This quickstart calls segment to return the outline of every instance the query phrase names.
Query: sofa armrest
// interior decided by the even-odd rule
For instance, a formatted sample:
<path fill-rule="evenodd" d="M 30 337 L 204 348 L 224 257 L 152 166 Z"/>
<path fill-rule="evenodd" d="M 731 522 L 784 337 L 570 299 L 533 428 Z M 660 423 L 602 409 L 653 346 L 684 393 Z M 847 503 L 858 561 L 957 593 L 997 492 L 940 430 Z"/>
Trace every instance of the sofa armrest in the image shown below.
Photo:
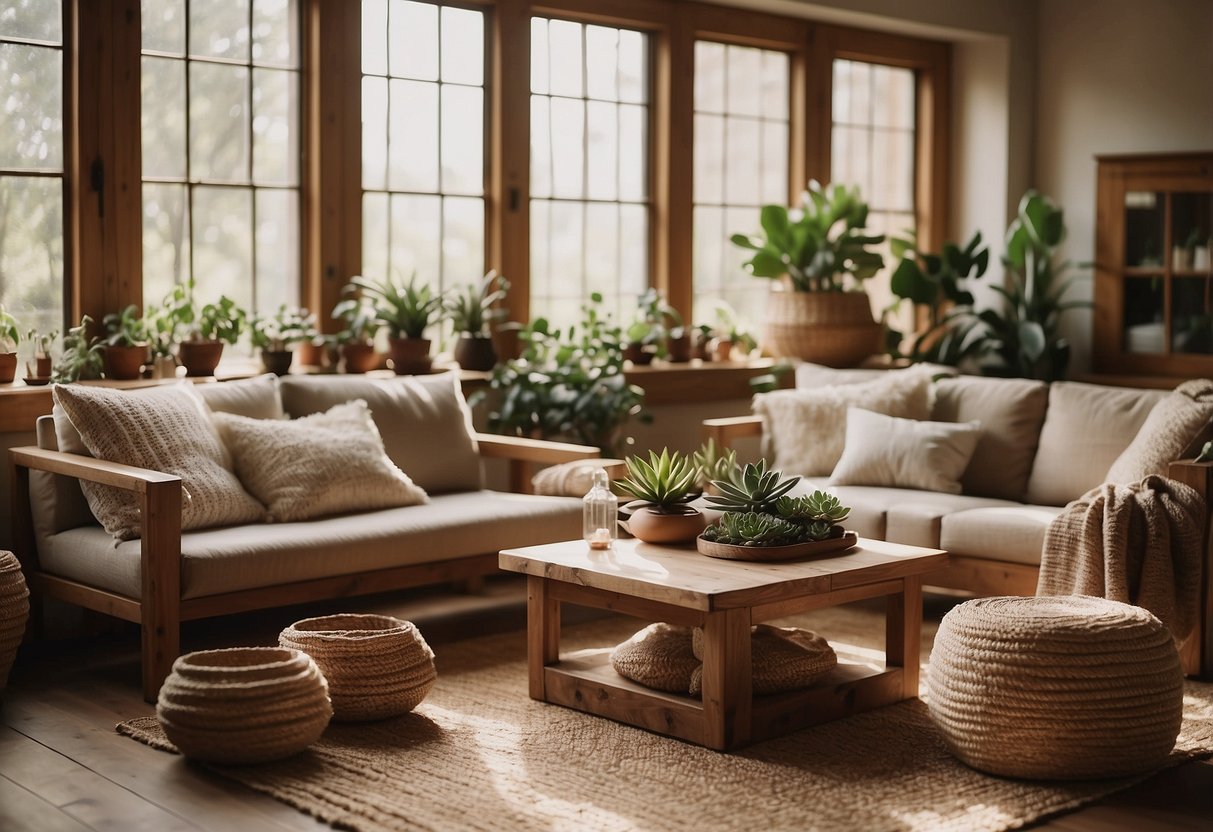
<path fill-rule="evenodd" d="M 569 443 L 494 434 L 476 433 L 481 457 L 506 459 L 509 463 L 509 490 L 518 493 L 532 493 L 531 479 L 533 464 L 553 464 L 599 458 L 601 454 L 597 448 Z"/>
<path fill-rule="evenodd" d="M 10 454 L 14 465 L 28 469 L 69 476 L 83 480 L 108 485 L 122 489 L 143 493 L 151 486 L 172 483 L 180 484 L 180 478 L 174 475 L 94 458 L 82 455 L 48 450 L 35 447 L 19 447 L 11 449 Z"/>
<path fill-rule="evenodd" d="M 746 437 L 761 436 L 763 432 L 763 421 L 761 416 L 750 415 L 738 417 L 719 418 L 704 420 L 702 431 L 704 440 L 714 439 L 717 445 L 723 448 L 729 448 L 735 440 Z"/>
<path fill-rule="evenodd" d="M 1169 464 L 1168 476 L 1195 488 L 1205 500 L 1206 512 L 1200 580 L 1198 620 L 1195 632 L 1181 646 L 1181 656 L 1186 674 L 1206 679 L 1213 678 L 1213 541 L 1210 536 L 1210 520 L 1213 516 L 1213 463 L 1190 460 L 1178 460 Z"/>

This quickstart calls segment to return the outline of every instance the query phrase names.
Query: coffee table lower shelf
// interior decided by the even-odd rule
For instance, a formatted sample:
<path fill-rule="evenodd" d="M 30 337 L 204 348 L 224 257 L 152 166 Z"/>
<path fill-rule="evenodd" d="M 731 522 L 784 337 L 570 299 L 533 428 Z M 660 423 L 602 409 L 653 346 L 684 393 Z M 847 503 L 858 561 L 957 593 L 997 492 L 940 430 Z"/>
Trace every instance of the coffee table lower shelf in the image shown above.
<path fill-rule="evenodd" d="M 697 744 L 711 745 L 704 707 L 700 699 L 646 688 L 619 675 L 609 663 L 609 650 L 580 651 L 544 668 L 544 701 L 604 717 Z M 788 693 L 751 697 L 749 742 L 773 738 L 804 728 L 903 700 L 904 673 L 902 668 L 875 669 L 866 665 L 841 663 L 829 675 L 808 688 Z"/>

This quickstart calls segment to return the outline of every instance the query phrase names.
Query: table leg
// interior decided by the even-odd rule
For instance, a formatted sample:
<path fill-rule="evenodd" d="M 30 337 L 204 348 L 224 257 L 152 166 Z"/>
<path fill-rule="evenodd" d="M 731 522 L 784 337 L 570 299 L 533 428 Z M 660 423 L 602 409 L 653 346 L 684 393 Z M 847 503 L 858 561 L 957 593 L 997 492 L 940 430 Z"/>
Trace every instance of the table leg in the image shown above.
<path fill-rule="evenodd" d="M 711 612 L 705 615 L 702 688 L 704 731 L 704 745 L 721 750 L 745 743 L 750 739 L 752 720 L 752 666 L 751 659 L 750 610 L 746 608 Z"/>
<path fill-rule="evenodd" d="M 901 667 L 903 671 L 902 694 L 904 698 L 918 697 L 919 688 L 921 628 L 922 624 L 922 577 L 914 576 L 904 578 L 902 592 L 887 596 L 886 615 L 886 667 Z"/>
<path fill-rule="evenodd" d="M 528 658 L 529 694 L 533 699 L 545 701 L 545 666 L 559 661 L 560 623 L 560 603 L 549 596 L 547 578 L 528 575 L 527 654 Z"/>

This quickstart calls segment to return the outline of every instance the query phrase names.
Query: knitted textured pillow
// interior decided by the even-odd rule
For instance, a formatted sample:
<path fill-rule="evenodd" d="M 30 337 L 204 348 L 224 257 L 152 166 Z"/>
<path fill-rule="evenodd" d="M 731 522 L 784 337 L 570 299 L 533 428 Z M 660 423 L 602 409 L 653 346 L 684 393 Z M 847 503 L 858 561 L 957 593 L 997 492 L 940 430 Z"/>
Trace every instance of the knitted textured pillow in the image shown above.
<path fill-rule="evenodd" d="M 427 495 L 386 456 L 383 442 L 364 400 L 356 400 L 335 406 L 325 412 L 283 422 L 217 413 L 213 417 L 235 462 L 236 473 L 246 488 L 267 506 L 270 521 L 293 522 L 332 514 L 421 504 L 428 501 Z"/>
<path fill-rule="evenodd" d="M 1134 484 L 1150 475 L 1166 476 L 1169 463 L 1180 458 L 1197 437 L 1208 428 L 1213 415 L 1213 381 L 1206 379 L 1194 379 L 1183 383 L 1153 407 L 1134 439 L 1110 467 L 1105 482 L 1121 484 Z"/>
<path fill-rule="evenodd" d="M 265 509 L 243 489 L 230 467 L 230 462 L 205 406 L 189 384 L 177 384 L 130 395 L 118 389 L 71 384 L 53 386 L 53 397 L 80 435 L 87 450 L 97 458 L 176 475 L 182 479 L 182 529 L 193 529 L 261 521 Z M 141 536 L 140 499 L 135 492 L 82 481 L 81 485 L 92 511 L 109 533 L 119 540 L 135 539 Z"/>

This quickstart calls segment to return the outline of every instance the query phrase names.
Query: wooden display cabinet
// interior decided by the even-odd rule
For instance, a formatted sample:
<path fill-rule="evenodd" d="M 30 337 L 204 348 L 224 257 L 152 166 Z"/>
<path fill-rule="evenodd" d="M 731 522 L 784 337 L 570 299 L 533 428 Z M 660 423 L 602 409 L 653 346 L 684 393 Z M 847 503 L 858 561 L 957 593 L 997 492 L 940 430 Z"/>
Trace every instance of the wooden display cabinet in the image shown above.
<path fill-rule="evenodd" d="M 1098 156 L 1098 175 L 1095 278 L 1094 371 L 1122 375 L 1189 377 L 1213 375 L 1213 152 L 1187 154 Z"/>

